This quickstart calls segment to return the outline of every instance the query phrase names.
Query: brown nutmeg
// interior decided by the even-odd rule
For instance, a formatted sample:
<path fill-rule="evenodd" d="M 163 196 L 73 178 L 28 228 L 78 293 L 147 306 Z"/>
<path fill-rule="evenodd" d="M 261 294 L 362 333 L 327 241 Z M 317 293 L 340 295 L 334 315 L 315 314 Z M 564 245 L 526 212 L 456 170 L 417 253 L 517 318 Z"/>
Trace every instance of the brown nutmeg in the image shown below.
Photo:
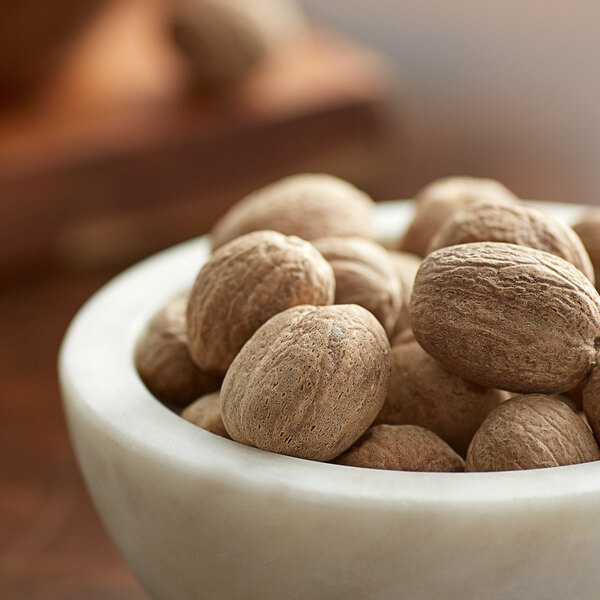
<path fill-rule="evenodd" d="M 404 343 L 395 343 L 392 349 L 392 371 L 388 391 L 384 405 L 374 423 L 399 424 L 413 424 L 427 428 L 436 434 L 460 454 L 464 456 L 473 436 L 485 418 L 503 399 L 500 391 L 479 386 L 447 371 L 441 363 L 426 353 L 416 341 L 408 341 Z"/>
<path fill-rule="evenodd" d="M 596 283 L 600 286 L 600 209 L 591 209 L 585 214 L 584 218 L 573 226 L 573 229 L 582 241 L 591 260 L 594 270 Z"/>
<path fill-rule="evenodd" d="M 357 304 L 372 312 L 384 327 L 389 338 L 393 332 L 404 301 L 402 289 L 393 264 L 386 250 L 375 242 L 367 239 L 351 237 L 331 237 L 318 239 L 312 243 L 331 265 L 336 279 L 335 304 Z"/>
<path fill-rule="evenodd" d="M 199 427 L 214 434 L 230 439 L 230 437 L 223 423 L 221 415 L 221 411 L 220 392 L 218 391 L 211 394 L 205 395 L 186 407 L 181 414 L 182 418 Z"/>
<path fill-rule="evenodd" d="M 428 254 L 440 248 L 461 244 L 488 241 L 510 243 L 539 249 L 560 257 L 570 262 L 583 272 L 594 283 L 594 273 L 591 261 L 580 238 L 567 224 L 536 208 L 512 201 L 494 199 L 474 202 L 447 219 L 432 240 L 428 248 Z"/>
<path fill-rule="evenodd" d="M 582 396 L 583 410 L 587 418 L 589 424 L 595 435 L 597 440 L 600 440 L 600 367 L 596 367 L 592 372 L 583 389 Z"/>
<path fill-rule="evenodd" d="M 382 326 L 369 311 L 356 305 L 337 305 L 324 307 L 302 306 L 293 308 L 277 315 L 265 323 L 243 347 L 228 370 L 221 390 L 222 416 L 226 428 L 233 440 L 265 450 L 298 457 L 326 461 L 336 457 L 354 443 L 369 427 L 382 406 L 389 382 L 390 370 L 390 346 Z"/>
<path fill-rule="evenodd" d="M 287 236 L 271 230 L 251 233 L 236 239 L 216 251 L 212 257 L 203 267 L 197 277 L 190 295 L 187 313 L 187 330 L 191 355 L 195 363 L 204 370 L 224 375 L 235 356 L 256 330 L 272 316 L 293 306 L 304 304 L 326 305 L 333 302 L 335 281 L 331 266 L 311 244 L 294 236 Z"/>
<path fill-rule="evenodd" d="M 288 39 L 303 33 L 304 19 L 296 3 L 289 0 L 263 0 L 259 3 L 236 0 L 178 0 L 169 4 L 169 30 L 175 49 L 179 51 L 188 69 L 192 85 L 199 89 L 218 88 L 235 83 L 259 65 L 269 54 Z"/>
<path fill-rule="evenodd" d="M 349 449 L 334 461 L 337 464 L 359 467 L 403 471 L 454 472 L 464 471 L 464 460 L 447 444 L 432 432 L 422 427 L 411 425 L 378 425 L 372 427 Z"/>
<path fill-rule="evenodd" d="M 449 247 L 434 252 L 425 259 L 416 277 L 410 307 L 411 324 L 416 338 L 426 351 L 437 359 L 450 371 L 468 380 L 483 386 L 523 393 L 538 392 L 551 394 L 564 392 L 582 382 L 598 362 L 598 350 L 600 346 L 600 297 L 590 281 L 569 262 L 543 251 L 505 243 L 483 242 Z"/>
<path fill-rule="evenodd" d="M 429 184 L 415 196 L 416 208 L 415 215 L 400 244 L 399 250 L 413 253 L 424 257 L 432 238 L 447 219 L 473 202 L 486 199 L 517 200 L 516 196 L 502 184 L 497 181 L 491 179 L 468 177 L 446 177 L 435 181 Z"/>
<path fill-rule="evenodd" d="M 152 318 L 136 344 L 134 358 L 137 371 L 144 384 L 155 397 L 163 402 L 177 406 L 183 406 L 202 395 L 219 388 L 222 378 L 202 371 L 193 361 L 189 352 L 186 328 L 186 314 L 187 296 L 181 296 L 172 301 Z"/>
<path fill-rule="evenodd" d="M 212 244 L 215 249 L 237 237 L 256 230 L 272 230 L 310 240 L 331 236 L 340 237 L 352 236 L 374 238 L 374 203 L 370 197 L 346 181 L 330 175 L 320 174 L 300 174 L 284 178 L 254 192 L 237 203 L 217 222 L 211 233 Z"/>
<path fill-rule="evenodd" d="M 415 277 L 422 261 L 421 257 L 411 253 L 391 250 L 388 253 L 395 267 L 396 275 L 400 281 L 403 292 L 403 301 L 398 319 L 397 320 L 393 335 L 394 338 L 410 327 L 409 304 Z"/>
<path fill-rule="evenodd" d="M 590 430 L 577 414 L 562 401 L 539 394 L 517 396 L 503 403 L 488 416 L 475 435 L 468 450 L 466 464 L 466 471 L 503 471 L 542 468 L 575 464 L 600 460 L 600 451 Z"/>

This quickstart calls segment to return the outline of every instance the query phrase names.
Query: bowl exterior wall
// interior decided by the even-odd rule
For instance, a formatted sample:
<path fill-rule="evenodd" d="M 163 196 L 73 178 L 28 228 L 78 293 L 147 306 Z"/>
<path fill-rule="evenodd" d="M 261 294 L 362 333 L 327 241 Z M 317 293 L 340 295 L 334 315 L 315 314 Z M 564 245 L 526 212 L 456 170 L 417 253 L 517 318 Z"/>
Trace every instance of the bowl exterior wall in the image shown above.
<path fill-rule="evenodd" d="M 482 506 L 399 503 L 356 498 L 343 502 L 290 493 L 285 484 L 275 481 L 270 485 L 252 488 L 226 480 L 207 463 L 194 474 L 113 436 L 78 409 L 78 400 L 64 394 L 69 426 L 80 465 L 97 508 L 110 533 L 149 595 L 158 600 L 220 599 L 303 600 L 430 600 L 437 597 L 447 600 L 503 600 L 507 598 L 596 600 L 600 582 L 596 558 L 600 542 L 600 498 L 585 496 L 572 501 L 520 502 Z"/>

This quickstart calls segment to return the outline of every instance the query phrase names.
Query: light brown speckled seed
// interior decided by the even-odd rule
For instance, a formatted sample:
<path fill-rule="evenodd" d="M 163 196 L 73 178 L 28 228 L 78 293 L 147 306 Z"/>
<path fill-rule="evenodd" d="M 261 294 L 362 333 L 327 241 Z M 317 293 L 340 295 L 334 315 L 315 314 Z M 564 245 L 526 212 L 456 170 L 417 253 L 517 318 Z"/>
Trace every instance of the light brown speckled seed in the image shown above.
<path fill-rule="evenodd" d="M 439 436 L 463 457 L 475 432 L 489 413 L 502 401 L 503 397 L 500 391 L 479 386 L 447 371 L 441 363 L 426 353 L 416 341 L 395 344 L 392 348 L 392 372 L 388 392 L 385 403 L 375 422 L 391 424 L 413 424 L 427 428 Z"/>
<path fill-rule="evenodd" d="M 367 239 L 352 237 L 329 237 L 313 241 L 315 246 L 332 266 L 336 281 L 335 304 L 357 304 L 372 312 L 384 327 L 389 338 L 392 335 L 404 302 L 403 290 L 392 261 L 386 250 L 377 243 Z"/>
<path fill-rule="evenodd" d="M 502 184 L 497 181 L 490 179 L 461 176 L 455 176 L 438 179 L 425 186 L 415 197 L 416 209 L 414 218 L 404 235 L 399 247 L 402 251 L 414 253 L 420 256 L 425 256 L 432 238 L 447 219 L 470 204 L 478 200 L 489 199 L 517 200 L 516 196 Z"/>
<path fill-rule="evenodd" d="M 539 249 L 563 258 L 578 268 L 594 283 L 594 272 L 590 258 L 580 238 L 567 224 L 536 208 L 512 201 L 494 199 L 475 202 L 450 217 L 441 227 L 430 243 L 428 253 L 444 247 L 474 242 L 494 241 L 510 243 Z"/>
<path fill-rule="evenodd" d="M 330 460 L 345 450 L 361 436 L 373 421 L 383 403 L 390 378 L 390 346 L 382 326 L 369 311 L 356 305 L 336 305 L 325 307 L 303 306 L 290 309 L 273 317 L 258 330 L 235 358 L 225 378 L 221 392 L 223 422 L 233 440 L 262 449 L 298 457 L 325 461 Z"/>
<path fill-rule="evenodd" d="M 464 460 L 447 444 L 432 432 L 422 427 L 411 425 L 378 425 L 372 427 L 349 449 L 334 461 L 337 464 L 368 468 L 404 471 L 454 472 L 464 471 Z"/>
<path fill-rule="evenodd" d="M 184 406 L 200 396 L 219 388 L 223 378 L 201 371 L 192 360 L 189 352 L 186 328 L 186 317 L 187 295 L 176 298 L 152 318 L 136 344 L 135 353 L 135 363 L 139 376 L 152 394 L 163 402 L 177 406 Z"/>
<path fill-rule="evenodd" d="M 374 203 L 370 197 L 349 183 L 334 176 L 322 174 L 300 174 L 284 178 L 256 191 L 238 202 L 218 221 L 211 233 L 212 244 L 214 249 L 241 235 L 258 230 L 273 230 L 311 240 L 331 236 L 353 236 L 374 238 Z"/>
<path fill-rule="evenodd" d="M 272 316 L 290 307 L 308 303 L 318 305 L 331 304 L 334 298 L 335 280 L 331 266 L 311 244 L 299 238 L 271 231 L 252 232 L 236 239 L 220 248 L 203 267 L 197 277 L 190 295 L 187 313 L 187 330 L 191 357 L 201 369 L 224 375 L 236 354 L 257 329 Z"/>
<path fill-rule="evenodd" d="M 466 471 L 501 471 L 542 468 L 575 464 L 600 460 L 600 451 L 589 428 L 577 414 L 562 401 L 539 394 L 517 396 L 503 403 L 488 416 L 475 435 L 468 450 L 466 464 Z"/>
<path fill-rule="evenodd" d="M 434 252 L 425 259 L 416 277 L 410 307 L 411 323 L 416 338 L 426 351 L 437 359 L 450 371 L 468 380 L 484 386 L 518 392 L 560 393 L 575 386 L 584 379 L 598 362 L 598 349 L 600 345 L 600 297 L 590 281 L 570 263 L 549 253 L 510 244 L 484 242 L 449 247 Z"/>
<path fill-rule="evenodd" d="M 205 395 L 186 407 L 181 414 L 182 418 L 205 430 L 225 438 L 230 438 L 224 426 L 221 415 L 221 411 L 220 392 L 218 391 L 211 394 Z"/>

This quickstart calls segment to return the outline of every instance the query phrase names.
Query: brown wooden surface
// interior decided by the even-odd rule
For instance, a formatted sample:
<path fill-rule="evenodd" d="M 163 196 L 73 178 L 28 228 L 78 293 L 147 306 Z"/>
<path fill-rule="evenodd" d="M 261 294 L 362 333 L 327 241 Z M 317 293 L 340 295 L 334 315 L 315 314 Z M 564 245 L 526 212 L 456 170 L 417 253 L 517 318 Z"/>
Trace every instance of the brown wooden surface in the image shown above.
<path fill-rule="evenodd" d="M 89 56 L 40 104 L 0 118 L 0 272 L 44 264 L 125 265 L 177 241 L 206 232 L 227 207 L 248 192 L 279 177 L 298 171 L 333 172 L 375 192 L 382 177 L 383 156 L 388 142 L 394 137 L 396 124 L 391 115 L 392 87 L 383 62 L 369 51 L 331 34 L 313 30 L 234 87 L 212 97 L 188 95 L 182 78 L 169 81 L 161 74 L 162 95 L 148 90 L 144 102 L 131 90 L 114 89 L 98 106 L 89 100 L 95 87 L 108 82 L 87 83 L 88 91 L 77 94 L 69 81 L 98 66 L 98 54 L 104 61 L 107 41 L 102 38 L 82 55 Z M 116 63 L 127 62 L 127 57 L 109 55 Z M 118 71 L 118 83 L 129 77 Z M 148 51 L 160 55 L 153 42 Z"/>
<path fill-rule="evenodd" d="M 139 600 L 145 597 L 102 527 L 85 490 L 72 453 L 61 408 L 56 372 L 56 358 L 60 341 L 71 318 L 82 302 L 108 278 L 108 274 L 97 273 L 92 275 L 67 276 L 55 275 L 5 283 L 0 295 L 0 599 L 7 600 Z"/>

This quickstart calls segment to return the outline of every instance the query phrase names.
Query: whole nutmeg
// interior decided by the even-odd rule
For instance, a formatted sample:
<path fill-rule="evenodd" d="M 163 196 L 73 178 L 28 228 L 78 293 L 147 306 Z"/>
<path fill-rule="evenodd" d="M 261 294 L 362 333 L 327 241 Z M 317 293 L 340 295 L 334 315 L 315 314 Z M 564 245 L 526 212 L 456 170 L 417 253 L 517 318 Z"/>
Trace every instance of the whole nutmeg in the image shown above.
<path fill-rule="evenodd" d="M 224 375 L 235 356 L 258 328 L 274 315 L 291 307 L 308 303 L 318 305 L 332 304 L 334 298 L 335 280 L 331 266 L 311 244 L 299 238 L 272 231 L 262 231 L 251 233 L 236 239 L 218 250 L 199 272 L 190 295 L 187 313 L 187 330 L 191 356 L 198 366 L 204 370 Z"/>
<path fill-rule="evenodd" d="M 183 410 L 181 414 L 182 418 L 199 427 L 214 434 L 230 439 L 230 437 L 223 423 L 221 415 L 221 411 L 220 392 L 219 391 L 206 395 L 198 399 Z"/>
<path fill-rule="evenodd" d="M 219 388 L 222 378 L 202 371 L 193 361 L 189 352 L 186 328 L 186 315 L 187 295 L 174 299 L 153 317 L 137 342 L 134 354 L 135 366 L 140 377 L 151 393 L 162 402 L 178 406 L 184 406 L 200 396 Z"/>
<path fill-rule="evenodd" d="M 429 184 L 419 192 L 415 198 L 416 204 L 416 213 L 400 244 L 399 250 L 413 253 L 421 256 L 425 256 L 432 238 L 447 219 L 473 202 L 486 199 L 517 200 L 516 196 L 502 184 L 492 179 L 456 176 L 439 179 Z"/>
<path fill-rule="evenodd" d="M 370 428 L 354 445 L 335 460 L 336 464 L 368 468 L 404 471 L 442 472 L 459 472 L 464 471 L 464 460 L 447 444 L 432 432 L 422 427 L 411 425 L 378 425 Z"/>
<path fill-rule="evenodd" d="M 383 326 L 389 338 L 393 332 L 403 305 L 403 292 L 393 264 L 386 250 L 375 242 L 367 239 L 351 237 L 331 237 L 317 240 L 312 243 L 332 266 L 336 281 L 335 304 L 357 304 L 372 312 Z"/>
<path fill-rule="evenodd" d="M 572 409 L 560 400 L 537 394 L 514 397 L 503 403 L 488 416 L 474 436 L 467 454 L 466 471 L 503 471 L 542 468 L 575 464 L 600 460 L 600 451 L 589 428 Z"/>
<path fill-rule="evenodd" d="M 516 202 L 496 199 L 475 202 L 450 217 L 442 226 L 432 240 L 428 249 L 428 254 L 440 248 L 466 243 L 490 241 L 510 243 L 539 249 L 563 258 L 577 267 L 594 283 L 594 273 L 591 261 L 580 238 L 567 224 L 540 210 Z"/>
<path fill-rule="evenodd" d="M 189 71 L 192 84 L 199 89 L 219 88 L 233 83 L 242 78 L 262 61 L 286 39 L 300 34 L 305 28 L 303 17 L 296 3 L 289 0 L 264 0 L 249 2 L 242 0 L 178 0 L 170 4 L 169 29 L 174 46 L 184 58 Z"/>
<path fill-rule="evenodd" d="M 413 424 L 427 428 L 436 434 L 460 454 L 464 456 L 473 436 L 485 418 L 503 399 L 500 391 L 479 386 L 447 371 L 441 363 L 426 353 L 416 341 L 408 341 L 404 343 L 395 343 L 392 349 L 392 372 L 386 400 L 375 422 L 390 424 Z"/>
<path fill-rule="evenodd" d="M 448 370 L 468 380 L 483 386 L 518 392 L 560 393 L 574 387 L 586 377 L 597 363 L 600 344 L 600 297 L 590 281 L 572 264 L 547 252 L 506 243 L 482 242 L 449 247 L 434 252 L 425 259 L 416 277 L 410 307 L 411 324 L 416 338 L 426 351 L 441 362 Z"/>
<path fill-rule="evenodd" d="M 580 238 L 591 260 L 595 273 L 595 282 L 600 285 L 600 209 L 595 208 L 588 211 L 582 220 L 574 225 L 573 229 Z"/>
<path fill-rule="evenodd" d="M 352 236 L 374 238 L 374 203 L 370 197 L 349 183 L 331 175 L 319 174 L 300 174 L 287 177 L 254 192 L 237 203 L 217 222 L 211 233 L 212 245 L 216 248 L 239 236 L 255 230 L 273 230 L 311 240 L 332 236 Z"/>
<path fill-rule="evenodd" d="M 595 368 L 583 389 L 583 410 L 587 418 L 587 420 L 597 440 L 600 440 L 600 368 Z"/>
<path fill-rule="evenodd" d="M 400 281 L 403 292 L 403 300 L 401 308 L 394 331 L 393 337 L 395 337 L 410 327 L 409 304 L 415 277 L 422 261 L 421 257 L 411 253 L 392 250 L 388 250 L 388 253 L 393 262 L 397 277 Z"/>
<path fill-rule="evenodd" d="M 325 461 L 331 460 L 352 445 L 369 427 L 383 404 L 390 377 L 390 346 L 382 326 L 369 311 L 356 305 L 337 305 L 324 307 L 303 306 L 290 309 L 273 317 L 258 330 L 237 355 L 226 375 L 221 392 L 223 422 L 233 440 L 265 450 L 302 458 Z"/>

